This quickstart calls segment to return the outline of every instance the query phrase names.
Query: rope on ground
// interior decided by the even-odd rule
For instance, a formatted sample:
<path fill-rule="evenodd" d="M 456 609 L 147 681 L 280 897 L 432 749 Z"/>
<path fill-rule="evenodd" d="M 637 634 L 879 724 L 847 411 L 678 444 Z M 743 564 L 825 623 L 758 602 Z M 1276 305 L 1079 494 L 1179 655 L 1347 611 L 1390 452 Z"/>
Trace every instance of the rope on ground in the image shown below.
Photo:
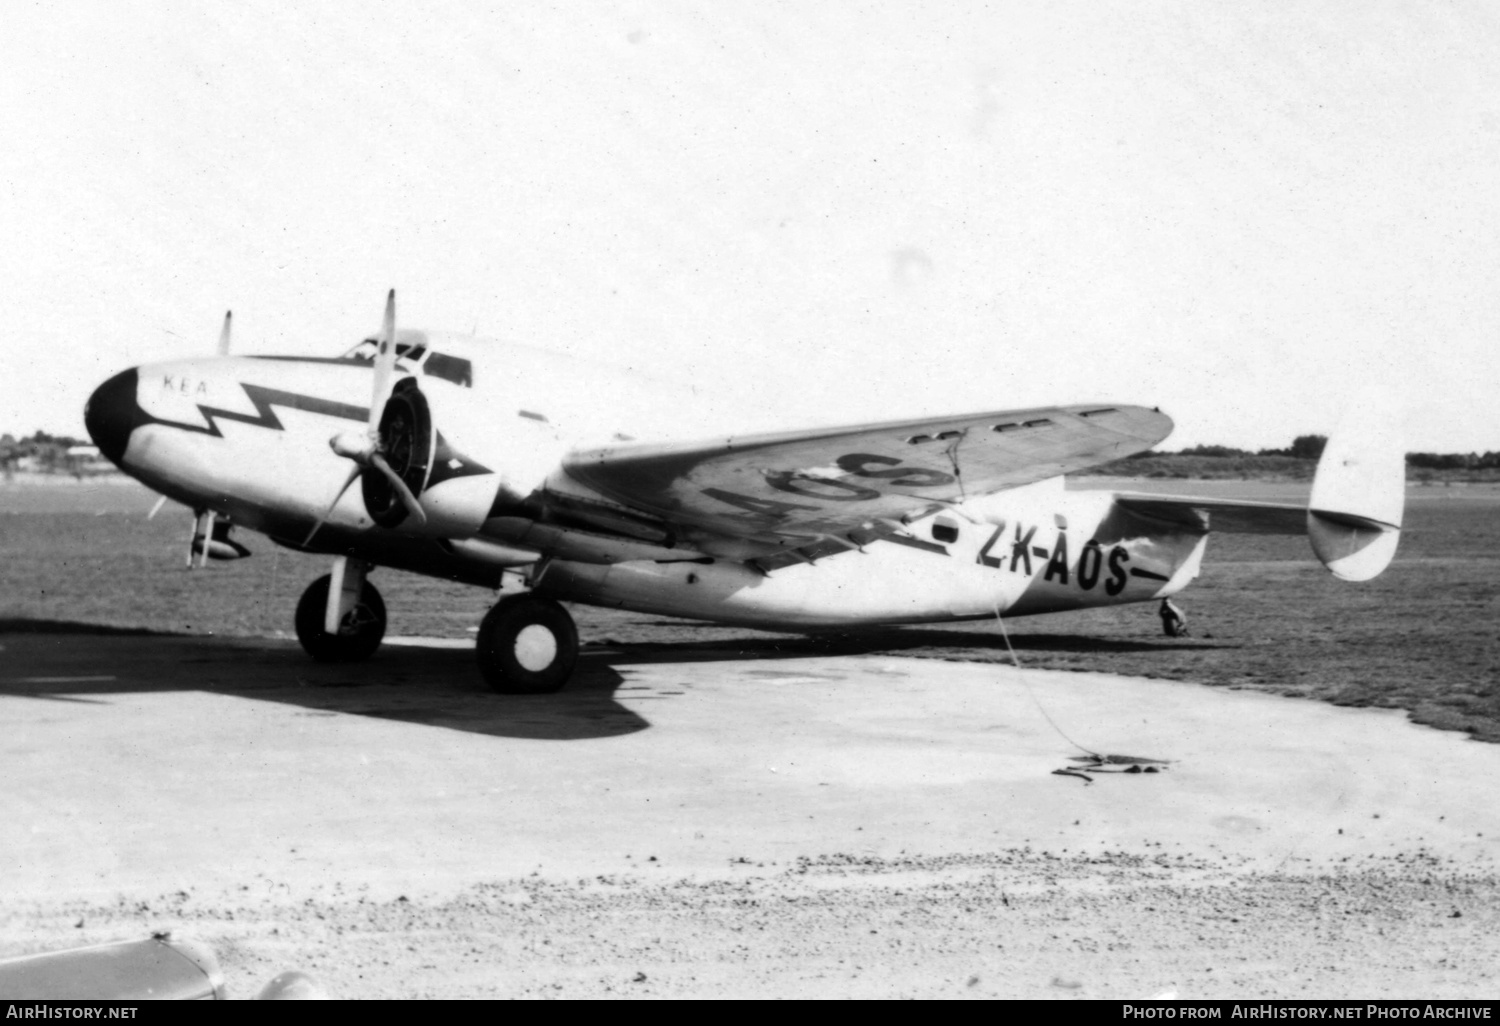
<path fill-rule="evenodd" d="M 1020 674 L 1023 686 L 1040 713 L 1059 736 L 1078 750 L 1095 759 L 1100 759 L 1104 757 L 1075 741 L 1064 732 L 1047 711 L 1033 691 L 1010 640 L 1006 626 L 997 604 L 995 610 L 995 617 L 1013 664 Z"/>
<path fill-rule="evenodd" d="M 1171 761 L 1140 757 L 1098 753 L 1074 740 L 1057 724 L 1033 691 L 1009 637 L 1005 623 L 997 604 L 994 608 L 996 621 L 1013 664 L 1020 674 L 1022 684 L 1033 703 L 1046 721 L 1063 740 L 1085 754 L 1070 757 L 1070 761 L 1084 765 L 1053 770 L 1053 774 L 1076 777 L 1090 784 L 1094 781 L 1088 774 L 1109 773 L 1157 773 L 1165 769 Z"/>

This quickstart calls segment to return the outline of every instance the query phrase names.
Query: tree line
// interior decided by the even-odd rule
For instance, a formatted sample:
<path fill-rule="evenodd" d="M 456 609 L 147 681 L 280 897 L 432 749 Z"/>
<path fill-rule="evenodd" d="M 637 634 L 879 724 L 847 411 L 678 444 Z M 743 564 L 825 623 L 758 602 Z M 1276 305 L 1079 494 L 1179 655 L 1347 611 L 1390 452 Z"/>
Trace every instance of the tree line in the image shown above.
<path fill-rule="evenodd" d="M 1289 447 L 1265 449 L 1254 451 L 1219 445 L 1201 445 L 1183 449 L 1175 455 L 1220 457 L 1278 456 L 1315 460 L 1320 457 L 1328 439 L 1325 435 L 1310 434 L 1296 437 Z M 1484 453 L 1447 453 L 1413 452 L 1406 454 L 1406 462 L 1409 467 L 1443 470 L 1464 469 L 1500 469 L 1500 452 L 1488 451 Z M 1174 455 L 1170 453 L 1155 453 L 1152 455 Z"/>
<path fill-rule="evenodd" d="M 10 470 L 24 459 L 31 458 L 42 470 L 71 470 L 73 461 L 67 455 L 70 448 L 79 445 L 91 445 L 89 442 L 62 435 L 55 436 L 43 431 L 37 431 L 31 436 L 18 439 L 7 433 L 0 436 L 0 468 Z"/>

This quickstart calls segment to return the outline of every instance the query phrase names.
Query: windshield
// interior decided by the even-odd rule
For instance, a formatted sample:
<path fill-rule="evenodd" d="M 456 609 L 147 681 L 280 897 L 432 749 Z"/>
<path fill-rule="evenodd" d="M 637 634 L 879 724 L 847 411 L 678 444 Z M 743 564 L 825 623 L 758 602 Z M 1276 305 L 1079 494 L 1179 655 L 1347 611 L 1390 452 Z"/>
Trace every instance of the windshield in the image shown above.
<path fill-rule="evenodd" d="M 473 368 L 470 360 L 434 351 L 429 352 L 425 342 L 411 343 L 398 342 L 396 346 L 397 358 L 409 369 L 420 369 L 424 375 L 439 378 L 467 388 L 473 387 Z M 365 363 L 373 363 L 378 354 L 379 344 L 376 339 L 366 339 L 344 354 L 342 359 Z"/>
<path fill-rule="evenodd" d="M 365 339 L 343 355 L 343 359 L 349 359 L 365 362 L 374 362 L 378 352 L 379 344 L 376 339 Z M 406 359 L 411 362 L 420 362 L 426 353 L 426 346 L 422 344 L 414 344 L 398 342 L 396 346 L 397 357 Z"/>

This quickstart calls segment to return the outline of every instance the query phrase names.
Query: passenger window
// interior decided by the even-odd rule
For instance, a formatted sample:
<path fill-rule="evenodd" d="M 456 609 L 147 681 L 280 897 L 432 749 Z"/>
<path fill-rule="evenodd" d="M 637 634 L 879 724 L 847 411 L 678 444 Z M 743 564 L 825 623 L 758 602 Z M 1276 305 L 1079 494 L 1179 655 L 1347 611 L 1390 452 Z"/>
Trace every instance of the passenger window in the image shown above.
<path fill-rule="evenodd" d="M 956 521 L 945 516 L 940 516 L 934 520 L 931 531 L 934 541 L 945 543 L 952 543 L 957 541 L 959 537 L 959 527 Z"/>

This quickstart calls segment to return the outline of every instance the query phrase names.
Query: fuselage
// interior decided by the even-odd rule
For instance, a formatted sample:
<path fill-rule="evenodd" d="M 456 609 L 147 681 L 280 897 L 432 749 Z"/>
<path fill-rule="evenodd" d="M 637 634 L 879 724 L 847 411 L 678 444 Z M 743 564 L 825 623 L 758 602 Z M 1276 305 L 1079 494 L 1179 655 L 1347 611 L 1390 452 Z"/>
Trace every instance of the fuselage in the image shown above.
<path fill-rule="evenodd" d="M 93 396 L 85 418 L 99 448 L 131 476 L 191 508 L 216 510 L 280 543 L 495 588 L 507 573 L 523 575 L 536 593 L 562 600 L 700 619 L 782 628 L 929 622 L 1036 613 L 1148 600 L 1176 592 L 1196 575 L 1207 533 L 1131 514 L 1107 492 L 1065 491 L 1060 478 L 950 505 L 911 519 L 900 532 L 814 558 L 765 562 L 687 548 L 647 518 L 567 477 L 561 466 L 568 452 L 605 446 L 727 436 L 735 431 L 734 415 L 685 387 L 506 343 L 407 332 L 399 368 L 419 382 L 439 435 L 438 455 L 422 498 L 426 523 L 389 528 L 375 524 L 355 488 L 341 498 L 310 544 L 305 539 L 337 493 L 350 465 L 329 447 L 330 437 L 363 427 L 368 418 L 373 364 L 369 358 L 229 357 L 144 365 L 110 379 Z"/>

